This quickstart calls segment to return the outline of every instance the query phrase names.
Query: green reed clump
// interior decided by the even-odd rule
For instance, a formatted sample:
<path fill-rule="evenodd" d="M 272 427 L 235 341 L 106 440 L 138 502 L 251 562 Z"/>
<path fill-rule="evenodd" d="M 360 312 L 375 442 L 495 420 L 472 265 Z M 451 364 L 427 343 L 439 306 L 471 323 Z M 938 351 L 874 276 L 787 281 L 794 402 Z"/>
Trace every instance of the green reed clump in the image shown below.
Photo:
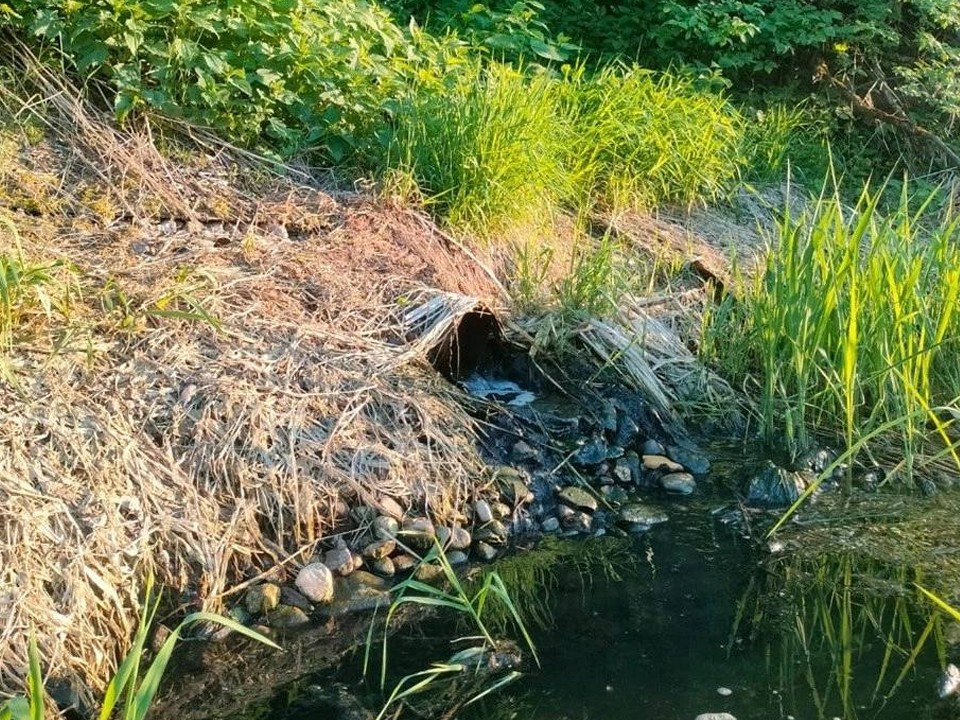
<path fill-rule="evenodd" d="M 952 445 L 941 406 L 954 407 L 960 392 L 960 379 L 956 359 L 960 343 L 960 254 L 958 217 L 937 217 L 927 211 L 933 196 L 912 212 L 906 192 L 894 213 L 881 214 L 877 208 L 881 193 L 865 189 L 855 207 L 845 207 L 837 193 L 825 193 L 796 215 L 787 208 L 770 243 L 763 268 L 734 309 L 716 313 L 707 333 L 706 352 L 732 367 L 741 367 L 758 388 L 763 432 L 770 441 L 786 441 L 794 450 L 809 445 L 812 430 L 835 433 L 850 449 L 884 426 L 893 429 L 882 437 L 904 453 L 904 476 L 911 477 L 915 456 L 931 434 Z"/>
<path fill-rule="evenodd" d="M 742 116 L 720 95 L 695 89 L 691 80 L 638 68 L 612 65 L 594 75 L 572 72 L 564 80 L 566 94 L 575 120 L 575 141 L 568 146 L 570 171 L 577 180 L 580 203 L 599 203 L 610 208 L 655 206 L 666 203 L 688 205 L 717 200 L 728 191 L 748 161 L 741 146 L 745 125 Z"/>
<path fill-rule="evenodd" d="M 411 175 L 430 205 L 452 225 L 481 237 L 491 237 L 510 227 L 541 228 L 549 223 L 551 213 L 570 193 L 570 179 L 563 165 L 563 155 L 568 136 L 567 120 L 561 111 L 558 82 L 546 75 L 530 75 L 496 62 L 484 67 L 478 63 L 466 66 L 445 84 L 429 82 L 414 86 L 397 112 L 396 128 L 387 155 L 386 164 Z"/>
<path fill-rule="evenodd" d="M 487 238 L 513 228 L 537 229 L 549 226 L 556 210 L 582 217 L 593 208 L 649 207 L 665 203 L 688 205 L 718 199 L 730 188 L 749 159 L 743 151 L 744 119 L 722 96 L 696 90 L 688 80 L 635 68 L 611 66 L 594 75 L 576 67 L 558 75 L 530 72 L 494 62 L 462 68 L 455 79 L 439 84 L 432 79 L 413 88 L 398 110 L 385 165 L 411 176 L 427 199 L 450 224 Z"/>

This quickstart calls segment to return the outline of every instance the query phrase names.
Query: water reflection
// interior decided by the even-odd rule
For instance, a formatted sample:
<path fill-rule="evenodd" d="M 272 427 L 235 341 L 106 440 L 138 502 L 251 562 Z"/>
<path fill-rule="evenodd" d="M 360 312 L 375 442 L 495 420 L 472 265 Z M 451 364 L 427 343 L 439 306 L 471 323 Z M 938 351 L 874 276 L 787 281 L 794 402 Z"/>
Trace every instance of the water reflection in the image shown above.
<path fill-rule="evenodd" d="M 763 554 L 715 521 L 709 507 L 696 503 L 667 506 L 671 521 L 638 538 L 551 541 L 496 564 L 534 637 L 543 666 L 526 665 L 524 678 L 495 695 L 450 714 L 456 698 L 420 699 L 395 717 L 550 720 L 691 720 L 702 712 L 728 712 L 739 720 L 846 718 L 908 720 L 949 716 L 956 711 L 935 699 L 936 680 L 947 653 L 949 624 L 919 597 L 912 583 L 931 579 L 932 565 L 940 559 L 926 548 L 927 565 L 909 551 L 898 553 L 869 544 L 863 525 L 849 533 L 828 524 L 784 538 L 779 554 Z M 396 678 L 420 670 L 456 651 L 450 640 L 463 632 L 454 619 L 439 617 L 390 642 Z M 382 701 L 376 688 L 359 683 L 359 660 L 316 682 L 343 681 L 370 708 Z M 309 714 L 282 712 L 276 703 L 271 716 L 289 719 Z M 487 620 L 496 627 L 495 608 L 488 609 Z"/>

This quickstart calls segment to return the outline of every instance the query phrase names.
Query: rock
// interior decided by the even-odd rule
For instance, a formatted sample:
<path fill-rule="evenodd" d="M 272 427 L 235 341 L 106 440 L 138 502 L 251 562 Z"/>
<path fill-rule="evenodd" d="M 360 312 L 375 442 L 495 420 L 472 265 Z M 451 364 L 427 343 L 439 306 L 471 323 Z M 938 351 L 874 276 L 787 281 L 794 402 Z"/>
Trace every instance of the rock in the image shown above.
<path fill-rule="evenodd" d="M 485 542 L 480 541 L 475 543 L 475 552 L 478 558 L 482 561 L 489 562 L 496 558 L 498 552 L 492 546 Z"/>
<path fill-rule="evenodd" d="M 468 562 L 468 557 L 465 552 L 458 550 L 450 551 L 446 556 L 448 561 L 451 566 L 459 565 Z"/>
<path fill-rule="evenodd" d="M 660 480 L 660 484 L 663 489 L 670 493 L 685 495 L 691 495 L 696 489 L 696 482 L 692 474 L 684 472 L 674 472 L 664 475 Z"/>
<path fill-rule="evenodd" d="M 733 694 L 733 691 L 729 688 L 721 686 L 722 687 L 718 687 L 716 691 L 720 696 L 727 697 Z"/>
<path fill-rule="evenodd" d="M 795 466 L 797 470 L 807 470 L 818 474 L 822 472 L 838 458 L 837 452 L 827 448 L 814 448 L 802 454 L 796 459 Z"/>
<path fill-rule="evenodd" d="M 247 611 L 253 616 L 268 612 L 277 607 L 280 601 L 281 590 L 278 585 L 271 583 L 264 583 L 251 587 L 247 592 L 244 601 L 244 605 Z"/>
<path fill-rule="evenodd" d="M 363 557 L 372 560 L 379 560 L 387 557 L 395 551 L 396 547 L 396 541 L 392 539 L 387 539 L 368 544 L 363 549 L 361 553 Z"/>
<path fill-rule="evenodd" d="M 298 608 L 307 613 L 313 612 L 314 608 L 308 599 L 302 594 L 296 590 L 287 586 L 282 586 L 280 597 L 281 604 Z"/>
<path fill-rule="evenodd" d="M 333 574 L 327 566 L 321 563 L 310 563 L 302 568 L 298 574 L 295 582 L 297 589 L 301 592 L 313 603 L 325 603 L 333 599 L 334 589 L 334 581 Z"/>
<path fill-rule="evenodd" d="M 396 569 L 394 561 L 388 557 L 379 558 L 371 560 L 369 566 L 371 571 L 376 574 L 385 577 L 393 577 L 396 573 Z"/>
<path fill-rule="evenodd" d="M 459 525 L 456 525 L 452 528 L 448 547 L 452 550 L 458 550 L 465 551 L 469 549 L 472 542 L 472 538 L 470 532 Z"/>
<path fill-rule="evenodd" d="M 588 492 L 581 487 L 573 486 L 567 486 L 558 491 L 558 498 L 561 503 L 575 509 L 593 512 L 597 510 L 598 506 L 597 500 Z"/>
<path fill-rule="evenodd" d="M 377 517 L 378 513 L 376 509 L 367 505 L 360 505 L 352 508 L 349 512 L 350 517 L 359 525 L 368 525 L 373 523 Z"/>
<path fill-rule="evenodd" d="M 628 500 L 628 494 L 622 487 L 610 485 L 601 488 L 601 494 L 608 503 L 615 505 L 622 504 Z"/>
<path fill-rule="evenodd" d="M 612 433 L 617 431 L 617 412 L 616 405 L 613 400 L 608 398 L 603 400 L 599 409 L 599 419 L 601 427 L 606 431 Z"/>
<path fill-rule="evenodd" d="M 627 526 L 630 531 L 635 532 L 643 532 L 650 529 L 654 525 L 666 522 L 668 521 L 668 517 L 664 512 L 652 507 L 638 503 L 626 505 L 619 509 L 617 516 L 619 522 Z"/>
<path fill-rule="evenodd" d="M 388 591 L 389 585 L 384 579 L 364 571 L 358 571 L 343 579 L 337 583 L 336 591 L 332 600 L 329 604 L 320 610 L 325 616 L 334 617 L 350 613 L 368 611 L 380 606 L 389 604 L 390 596 Z"/>
<path fill-rule="evenodd" d="M 666 452 L 665 448 L 658 442 L 652 439 L 646 439 L 641 448 L 641 453 L 644 455 L 658 455 L 663 456 Z"/>
<path fill-rule="evenodd" d="M 641 461 L 639 455 L 633 451 L 629 451 L 625 453 L 624 457 L 617 460 L 616 469 L 624 468 L 629 474 L 631 483 L 638 485 L 641 483 Z M 621 476 L 615 469 L 615 475 L 619 481 Z"/>
<path fill-rule="evenodd" d="M 608 460 L 614 460 L 619 458 L 624 455 L 624 448 L 617 445 L 610 445 L 607 451 L 606 458 Z"/>
<path fill-rule="evenodd" d="M 512 478 L 507 482 L 500 481 L 503 488 L 502 493 L 504 499 L 515 506 L 531 502 L 533 501 L 534 497 L 533 493 L 522 479 L 518 478 Z"/>
<path fill-rule="evenodd" d="M 632 444 L 639 433 L 639 427 L 628 414 L 623 414 L 620 418 L 618 422 L 614 438 L 614 442 L 621 447 L 625 447 Z"/>
<path fill-rule="evenodd" d="M 735 716 L 725 712 L 721 712 L 719 713 L 703 713 L 696 716 L 695 720 L 736 720 Z"/>
<path fill-rule="evenodd" d="M 399 531 L 399 524 L 396 519 L 387 515 L 381 515 L 374 520 L 373 527 L 374 535 L 381 540 L 394 539 Z"/>
<path fill-rule="evenodd" d="M 524 440 L 518 440 L 513 446 L 510 453 L 510 462 L 521 463 L 529 461 L 536 461 L 539 455 L 537 450 Z"/>
<path fill-rule="evenodd" d="M 253 615 L 242 605 L 236 605 L 229 609 L 227 613 L 227 616 L 236 622 L 242 625 L 249 625 L 253 619 Z"/>
<path fill-rule="evenodd" d="M 277 608 L 267 614 L 266 619 L 267 625 L 273 628 L 282 629 L 288 629 L 298 627 L 309 624 L 310 620 L 306 613 L 301 609 L 297 607 L 286 605 L 279 605 Z"/>
<path fill-rule="evenodd" d="M 489 503 L 486 500 L 480 499 L 473 504 L 474 517 L 477 523 L 482 524 L 488 523 L 493 520 L 493 513 Z"/>
<path fill-rule="evenodd" d="M 883 481 L 886 475 L 882 467 L 873 466 L 863 470 L 855 475 L 853 479 L 854 485 L 859 488 L 868 492 L 875 492 Z"/>
<path fill-rule="evenodd" d="M 937 689 L 939 698 L 943 699 L 957 694 L 960 689 L 960 669 L 954 664 L 950 662 L 945 669 L 938 681 Z"/>
<path fill-rule="evenodd" d="M 564 517 L 561 521 L 563 528 L 567 530 L 582 533 L 589 533 L 592 529 L 592 516 L 586 512 L 580 511 L 574 511 L 571 515 Z"/>
<path fill-rule="evenodd" d="M 710 468 L 710 462 L 705 456 L 695 451 L 681 447 L 672 445 L 667 448 L 667 455 L 676 462 L 681 464 L 685 469 L 694 474 L 699 475 L 703 475 L 709 472 Z"/>
<path fill-rule="evenodd" d="M 755 476 L 750 480 L 746 504 L 761 507 L 784 507 L 790 505 L 797 500 L 807 487 L 807 483 L 801 474 L 778 467 L 768 460 L 766 466 Z"/>
<path fill-rule="evenodd" d="M 496 545 L 502 545 L 506 543 L 508 534 L 506 526 L 501 522 L 497 520 L 494 520 L 474 530 L 473 537 L 474 540 L 488 543 Z"/>
<path fill-rule="evenodd" d="M 416 568 L 413 575 L 415 579 L 428 584 L 437 585 L 441 583 L 446 576 L 443 570 L 438 564 L 430 564 L 420 563 Z"/>
<path fill-rule="evenodd" d="M 642 459 L 643 468 L 650 471 L 655 471 L 662 470 L 668 472 L 684 472 L 684 467 L 678 463 L 669 459 L 668 457 L 660 455 L 647 455 L 645 454 Z"/>
<path fill-rule="evenodd" d="M 583 444 L 576 452 L 573 457 L 573 462 L 581 466 L 595 465 L 604 461 L 607 456 L 607 448 L 606 444 L 602 438 L 595 437 Z"/>
<path fill-rule="evenodd" d="M 406 572 L 416 567 L 419 561 L 414 557 L 408 554 L 401 554 L 392 558 L 394 568 L 397 573 Z"/>
<path fill-rule="evenodd" d="M 614 479 L 619 483 L 623 485 L 628 485 L 633 483 L 634 476 L 630 467 L 626 463 L 618 462 L 614 469 Z"/>
<path fill-rule="evenodd" d="M 494 502 L 491 507 L 495 518 L 500 519 L 509 518 L 511 514 L 511 507 L 505 503 L 499 502 Z"/>
<path fill-rule="evenodd" d="M 404 514 L 403 508 L 392 498 L 388 496 L 384 496 L 379 499 L 379 509 L 382 514 L 393 518 L 398 521 L 402 519 Z"/>
<path fill-rule="evenodd" d="M 557 532 L 560 528 L 560 521 L 556 516 L 551 516 L 546 518 L 542 521 L 541 526 L 544 532 L 549 533 Z"/>
<path fill-rule="evenodd" d="M 430 519 L 426 517 L 418 517 L 405 520 L 402 525 L 404 538 L 411 546 L 417 549 L 425 550 L 432 546 L 436 535 L 435 527 Z"/>
<path fill-rule="evenodd" d="M 327 566 L 335 575 L 346 576 L 350 574 L 354 571 L 354 557 L 350 550 L 344 545 L 330 550 L 325 553 L 323 564 Z"/>

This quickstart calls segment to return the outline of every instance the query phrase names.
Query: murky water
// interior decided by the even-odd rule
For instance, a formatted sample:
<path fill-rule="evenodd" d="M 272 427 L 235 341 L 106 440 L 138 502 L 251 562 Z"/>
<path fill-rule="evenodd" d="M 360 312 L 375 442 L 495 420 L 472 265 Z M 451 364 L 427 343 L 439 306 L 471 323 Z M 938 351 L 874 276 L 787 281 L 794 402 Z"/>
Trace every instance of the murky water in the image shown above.
<path fill-rule="evenodd" d="M 750 547 L 711 515 L 717 499 L 701 497 L 691 503 L 663 503 L 671 521 L 638 538 L 553 541 L 537 549 L 525 551 L 497 566 L 525 614 L 542 663 L 539 667 L 529 661 L 520 680 L 450 717 L 482 719 L 513 718 L 528 720 L 693 720 L 699 713 L 729 713 L 739 720 L 846 718 L 884 718 L 904 720 L 950 716 L 953 711 L 936 698 L 934 686 L 941 667 L 933 638 L 940 633 L 939 625 L 931 626 L 925 647 L 912 659 L 910 652 L 925 629 L 926 618 L 894 599 L 870 599 L 859 592 L 856 568 L 825 553 L 823 564 L 785 563 L 764 570 Z M 456 648 L 449 639 L 466 631 L 441 618 L 390 641 L 391 681 L 449 657 Z M 311 679 L 322 685 L 340 681 L 372 707 L 377 705 L 375 683 L 360 680 L 360 652 L 355 662 L 346 664 L 336 673 Z M 286 720 L 336 718 L 337 714 L 301 700 L 288 705 L 286 697 L 271 704 L 270 716 Z M 427 699 L 402 717 L 445 718 L 443 701 Z M 807 572 L 816 580 L 793 582 Z"/>

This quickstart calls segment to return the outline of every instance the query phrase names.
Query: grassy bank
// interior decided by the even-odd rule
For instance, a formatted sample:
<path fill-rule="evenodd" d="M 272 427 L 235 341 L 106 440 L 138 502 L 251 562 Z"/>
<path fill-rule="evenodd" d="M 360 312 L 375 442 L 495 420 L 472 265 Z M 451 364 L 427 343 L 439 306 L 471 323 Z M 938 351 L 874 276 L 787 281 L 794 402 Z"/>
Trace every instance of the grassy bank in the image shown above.
<path fill-rule="evenodd" d="M 949 458 L 960 386 L 957 221 L 933 202 L 880 212 L 877 191 L 848 208 L 842 192 L 787 202 L 756 272 L 741 264 L 740 285 L 722 257 L 755 229 L 735 225 L 750 180 L 778 181 L 796 152 L 821 153 L 819 141 L 793 109 L 746 113 L 687 73 L 658 73 L 613 62 L 595 70 L 543 58 L 508 63 L 469 40 L 401 26 L 375 5 L 351 2 L 122 3 L 48 2 L 0 4 L 6 36 L 0 116 L 0 428 L 7 450 L 0 459 L 0 566 L 12 581 L 0 658 L 0 686 L 20 683 L 28 629 L 36 630 L 47 668 L 103 685 L 132 634 L 140 580 L 151 571 L 185 605 L 217 610 L 241 583 L 273 566 L 299 563 L 337 529 L 349 505 L 392 500 L 438 519 L 455 517 L 485 478 L 472 421 L 452 388 L 416 359 L 403 310 L 430 291 L 461 293 L 498 307 L 536 311 L 520 335 L 536 352 L 580 340 L 600 358 L 596 365 L 650 391 L 667 422 L 678 404 L 754 408 L 766 439 L 798 451 L 827 437 L 910 476 L 930 457 Z M 720 204 L 732 238 L 712 236 L 685 213 Z M 377 189 L 377 197 L 356 192 L 357 179 Z"/>

